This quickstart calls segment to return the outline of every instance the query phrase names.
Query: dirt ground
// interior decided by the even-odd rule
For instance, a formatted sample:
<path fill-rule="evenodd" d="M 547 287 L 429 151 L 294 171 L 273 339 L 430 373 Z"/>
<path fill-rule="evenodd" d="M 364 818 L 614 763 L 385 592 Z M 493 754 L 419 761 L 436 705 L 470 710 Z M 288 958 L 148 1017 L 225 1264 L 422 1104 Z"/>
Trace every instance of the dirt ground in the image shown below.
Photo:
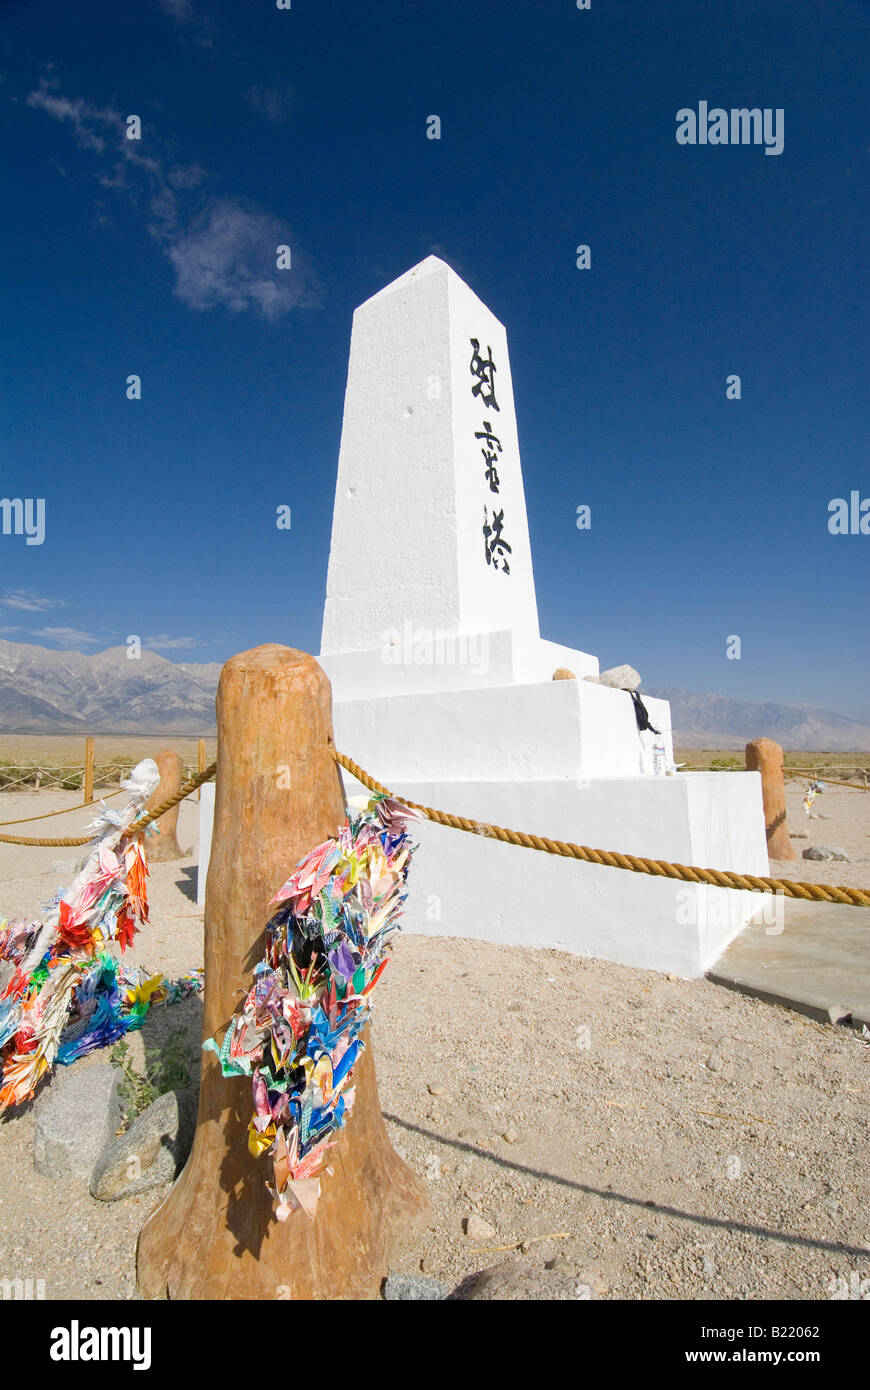
<path fill-rule="evenodd" d="M 856 1287 L 870 1278 L 870 1220 L 866 1097 L 870 1048 L 854 1030 L 822 1025 L 702 980 L 688 981 L 571 955 L 451 939 L 402 936 L 377 992 L 373 1038 L 382 1105 L 393 1142 L 429 1185 L 435 1218 L 423 1236 L 396 1256 L 394 1270 L 436 1276 L 454 1290 L 477 1271 L 502 1261 L 536 1265 L 553 1260 L 601 1299 L 829 1299 L 839 1277 Z M 32 1169 L 33 1106 L 0 1124 L 0 1278 L 44 1279 L 46 1297 L 134 1298 L 134 1255 L 137 1232 L 166 1189 L 106 1205 L 91 1199 L 83 1182 L 50 1182 Z M 821 865 L 799 859 L 775 869 L 790 876 L 870 886 L 870 794 L 830 787 L 815 803 L 825 817 L 806 821 L 797 787 L 789 792 L 789 821 L 798 852 L 809 842 L 843 846 L 853 862 Z M 194 858 L 151 870 L 152 922 L 139 936 L 133 954 L 141 962 L 172 975 L 202 963 L 202 920 L 195 903 Z M 30 916 L 72 874 L 79 851 L 0 846 L 0 908 L 7 917 Z M 195 1000 L 154 1014 L 133 1052 L 185 1026 L 193 1059 L 198 1056 L 200 1004 Z M 78 793 L 4 794 L 0 819 L 76 802 Z M 70 835 L 89 817 L 80 812 L 20 831 Z M 476 1213 L 491 1225 L 494 1236 L 469 1240 L 463 1221 Z M 184 806 L 179 841 L 189 845 L 195 837 L 196 807 Z M 102 1052 L 77 1067 L 106 1061 Z"/>
<path fill-rule="evenodd" d="M 791 842 L 797 858 L 793 861 L 771 861 L 771 875 L 811 882 L 870 888 L 870 792 L 841 786 L 829 785 L 817 795 L 808 816 L 802 805 L 808 782 L 788 779 L 786 783 L 786 812 Z M 842 850 L 848 855 L 849 862 L 804 860 L 802 851 L 811 846 L 828 846 Z"/>
<path fill-rule="evenodd" d="M 0 758 L 25 763 L 61 764 L 83 766 L 85 755 L 85 739 L 79 735 L 34 734 L 30 735 L 0 733 Z M 95 759 L 97 763 L 110 763 L 117 759 L 146 757 L 168 748 L 174 749 L 188 761 L 196 761 L 198 741 L 194 736 L 163 734 L 109 735 L 95 736 Z M 216 735 L 206 736 L 206 747 L 209 760 L 214 758 L 216 750 Z"/>

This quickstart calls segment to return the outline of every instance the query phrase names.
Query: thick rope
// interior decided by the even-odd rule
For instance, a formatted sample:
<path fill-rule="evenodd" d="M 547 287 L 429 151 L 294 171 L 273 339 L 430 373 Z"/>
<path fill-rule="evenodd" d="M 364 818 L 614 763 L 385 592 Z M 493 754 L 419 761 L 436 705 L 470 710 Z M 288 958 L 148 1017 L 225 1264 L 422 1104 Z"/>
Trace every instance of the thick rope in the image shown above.
<path fill-rule="evenodd" d="M 701 868 L 587 847 L 512 830 L 443 812 L 397 796 L 409 807 L 420 811 L 433 822 L 518 846 L 537 850 L 568 858 L 685 882 L 755 892 L 773 892 L 801 900 L 870 907 L 870 890 L 745 875 L 728 871 Z M 125 834 L 136 835 L 216 774 L 216 762 L 182 785 L 178 792 L 132 823 Z M 345 770 L 374 792 L 391 797 L 395 795 L 349 758 L 336 751 L 335 759 Z M 0 835 L 0 842 L 55 847 L 79 846 L 90 843 L 93 837 L 70 839 L 37 839 Z"/>
<path fill-rule="evenodd" d="M 190 778 L 170 797 L 165 800 L 150 812 L 146 812 L 131 823 L 124 832 L 126 836 L 138 835 L 152 822 L 158 819 L 174 806 L 183 800 L 205 782 L 209 780 L 215 775 L 217 765 L 216 761 L 202 772 Z M 4 843 L 48 847 L 77 847 L 92 843 L 94 835 L 72 838 L 30 838 L 0 834 L 0 843 Z"/>
<path fill-rule="evenodd" d="M 63 814 L 67 814 L 96 805 L 96 801 L 81 803 L 50 812 L 45 812 L 31 817 L 21 818 L 0 822 L 0 826 L 29 823 Z M 101 798 L 101 800 L 107 800 L 119 795 L 123 789 L 120 789 Z"/>
<path fill-rule="evenodd" d="M 410 801 L 389 791 L 349 758 L 336 751 L 335 760 L 359 781 L 373 791 L 390 796 L 425 814 L 427 818 L 442 825 L 467 831 L 515 845 L 592 863 L 692 883 L 759 892 L 778 892 L 796 899 L 870 907 L 870 891 L 866 890 L 744 875 L 726 871 L 700 868 L 587 847 L 515 831 L 442 812 Z"/>

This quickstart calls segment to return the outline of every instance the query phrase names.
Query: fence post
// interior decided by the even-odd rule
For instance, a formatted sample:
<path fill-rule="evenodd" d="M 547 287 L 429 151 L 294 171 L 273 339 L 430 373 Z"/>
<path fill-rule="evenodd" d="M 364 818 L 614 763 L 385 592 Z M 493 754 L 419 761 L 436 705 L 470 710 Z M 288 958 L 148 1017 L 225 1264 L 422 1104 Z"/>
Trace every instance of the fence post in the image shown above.
<path fill-rule="evenodd" d="M 176 804 L 154 823 L 161 834 L 147 837 L 145 844 L 146 859 L 151 862 L 164 862 L 176 860 L 184 856 L 177 839 L 177 826 L 180 804 Z M 160 783 L 146 804 L 147 809 L 152 810 L 179 790 L 183 779 L 183 760 L 175 750 L 167 749 L 158 753 L 155 758 L 160 774 Z"/>
<path fill-rule="evenodd" d="M 333 1174 L 323 1176 L 321 1198 L 313 1220 L 300 1211 L 278 1224 L 266 1185 L 268 1165 L 249 1154 L 247 1132 L 253 1110 L 250 1079 L 224 1079 L 215 1055 L 203 1053 L 197 1127 L 192 1152 L 182 1175 L 140 1234 L 137 1259 L 138 1288 L 145 1298 L 202 1299 L 322 1299 L 376 1297 L 395 1242 L 415 1220 L 429 1216 L 429 1204 L 423 1185 L 390 1146 L 379 1104 L 372 1051 L 368 1044 L 355 1070 L 356 1101 L 332 1157 Z M 296 864 L 312 847 L 335 834 L 345 815 L 343 790 L 333 751 L 330 684 L 314 657 L 271 643 L 233 657 L 222 669 L 217 699 L 218 751 L 214 828 L 205 907 L 205 977 L 202 1037 L 222 1036 L 262 955 L 269 900 Z"/>
<path fill-rule="evenodd" d="M 790 841 L 786 820 L 785 789 L 783 766 L 783 751 L 779 743 L 762 737 L 747 743 L 745 750 L 747 770 L 756 770 L 761 773 L 763 805 L 769 858 L 788 860 L 797 858 Z"/>
<path fill-rule="evenodd" d="M 94 738 L 90 736 L 86 738 L 85 750 L 84 781 L 83 799 L 85 804 L 93 803 L 94 795 Z"/>
<path fill-rule="evenodd" d="M 198 773 L 201 774 L 205 769 L 207 765 L 206 760 L 206 743 L 204 739 L 198 739 Z M 201 800 L 201 788 L 198 788 L 196 794 L 197 801 Z"/>

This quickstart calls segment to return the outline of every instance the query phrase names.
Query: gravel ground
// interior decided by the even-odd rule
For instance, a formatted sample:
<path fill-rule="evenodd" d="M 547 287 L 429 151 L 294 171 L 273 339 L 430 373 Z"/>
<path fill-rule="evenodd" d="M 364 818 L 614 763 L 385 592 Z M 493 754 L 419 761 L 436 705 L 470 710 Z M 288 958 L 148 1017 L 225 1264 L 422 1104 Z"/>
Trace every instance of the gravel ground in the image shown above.
<path fill-rule="evenodd" d="M 870 1280 L 866 1090 L 870 1049 L 853 1030 L 822 1025 L 713 985 L 556 953 L 459 940 L 402 936 L 378 991 L 373 1035 L 382 1104 L 394 1144 L 429 1184 L 435 1219 L 423 1238 L 397 1255 L 394 1270 L 436 1276 L 454 1290 L 475 1273 L 502 1260 L 538 1267 L 551 1260 L 602 1299 L 828 1299 L 836 1277 Z M 110 1204 L 95 1202 L 80 1181 L 50 1182 L 32 1169 L 33 1106 L 0 1124 L 0 1278 L 44 1279 L 46 1297 L 129 1298 L 134 1295 L 134 1254 L 137 1232 L 166 1189 Z M 152 922 L 137 938 L 136 959 L 172 975 L 202 962 L 202 920 L 193 901 L 194 860 L 189 858 L 151 871 Z M 791 830 L 808 830 L 811 842 L 842 845 L 854 862 L 825 866 L 800 860 L 787 866 L 788 875 L 867 885 L 870 795 L 832 787 L 815 804 L 828 818 L 806 823 L 798 791 L 788 792 Z M 69 874 L 45 864 L 79 851 L 0 846 L 0 877 L 5 915 L 31 915 Z M 184 1025 L 195 1057 L 199 1034 L 199 1000 L 156 1012 L 133 1052 Z M 3 818 L 35 812 L 33 795 L 2 797 Z M 20 830 L 68 835 L 86 812 Z M 71 804 L 75 793 L 43 793 L 37 808 Z M 180 843 L 193 839 L 195 807 L 184 807 Z M 463 1225 L 478 1215 L 494 1233 L 468 1237 Z M 103 1052 L 76 1064 L 84 1067 L 107 1060 Z"/>
<path fill-rule="evenodd" d="M 829 786 L 817 796 L 808 816 L 802 805 L 808 782 L 788 780 L 786 784 L 786 811 L 791 840 L 798 859 L 791 861 L 770 860 L 772 875 L 799 879 L 803 881 L 855 887 L 870 888 L 870 792 L 839 786 Z M 803 850 L 814 845 L 825 845 L 844 850 L 851 862 L 803 860 Z"/>

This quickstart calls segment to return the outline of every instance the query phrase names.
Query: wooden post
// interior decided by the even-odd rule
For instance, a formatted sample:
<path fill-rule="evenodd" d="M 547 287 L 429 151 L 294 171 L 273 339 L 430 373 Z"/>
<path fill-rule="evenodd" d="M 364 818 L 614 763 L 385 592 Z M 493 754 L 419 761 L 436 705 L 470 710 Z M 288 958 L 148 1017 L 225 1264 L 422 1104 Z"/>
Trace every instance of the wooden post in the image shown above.
<path fill-rule="evenodd" d="M 206 744 L 204 739 L 198 739 L 198 774 L 204 772 L 207 765 L 206 760 Z M 198 788 L 196 794 L 197 802 L 201 797 L 201 788 Z"/>
<path fill-rule="evenodd" d="M 138 1243 L 137 1276 L 142 1297 L 185 1299 L 347 1299 L 376 1297 L 394 1243 L 415 1220 L 430 1216 L 425 1187 L 391 1148 L 379 1104 L 372 1051 L 368 1042 L 355 1071 L 356 1101 L 332 1153 L 333 1174 L 323 1174 L 321 1198 L 313 1221 L 299 1210 L 283 1223 L 276 1222 L 266 1185 L 269 1164 L 250 1155 L 246 1134 L 253 1110 L 251 1081 L 246 1078 L 224 1079 L 214 1053 L 203 1053 L 197 1128 L 189 1163 L 164 1202 L 143 1227 Z M 233 657 L 222 669 L 217 699 L 218 753 L 214 831 L 206 894 L 203 1037 L 222 1037 L 262 955 L 269 900 L 297 863 L 313 846 L 334 835 L 345 816 L 343 789 L 333 751 L 330 684 L 314 657 L 271 643 Z"/>
<path fill-rule="evenodd" d="M 85 754 L 83 799 L 85 804 L 93 803 L 94 795 L 94 737 L 86 737 Z"/>
<path fill-rule="evenodd" d="M 779 743 L 762 737 L 747 743 L 745 750 L 747 769 L 760 771 L 761 775 L 764 814 L 769 857 L 782 860 L 789 860 L 797 857 L 790 841 L 786 820 L 785 785 L 783 769 L 783 751 Z"/>
<path fill-rule="evenodd" d="M 160 834 L 146 837 L 145 852 L 147 860 L 151 862 L 161 862 L 174 861 L 184 856 L 177 839 L 177 826 L 180 802 L 174 806 L 154 823 Z M 159 785 L 146 804 L 147 809 L 152 810 L 178 791 L 183 781 L 183 760 L 175 750 L 167 749 L 157 754 L 155 758 L 160 774 Z"/>

